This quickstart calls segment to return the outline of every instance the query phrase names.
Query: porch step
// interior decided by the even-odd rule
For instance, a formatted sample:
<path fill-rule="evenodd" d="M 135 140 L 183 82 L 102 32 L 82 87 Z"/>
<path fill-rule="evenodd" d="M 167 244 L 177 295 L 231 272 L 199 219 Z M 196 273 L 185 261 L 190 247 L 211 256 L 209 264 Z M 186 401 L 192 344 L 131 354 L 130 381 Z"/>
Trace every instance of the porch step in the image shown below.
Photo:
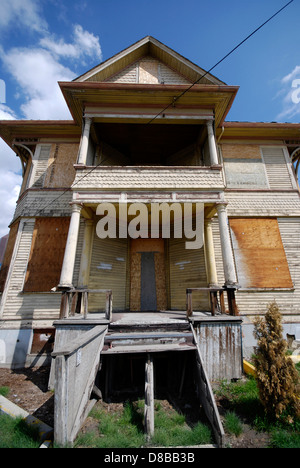
<path fill-rule="evenodd" d="M 105 338 L 104 346 L 101 354 L 128 353 L 144 353 L 153 352 L 176 351 L 195 350 L 195 345 L 193 341 L 193 333 L 188 331 L 158 332 L 141 331 L 137 332 L 116 332 L 118 333 L 108 332 Z"/>

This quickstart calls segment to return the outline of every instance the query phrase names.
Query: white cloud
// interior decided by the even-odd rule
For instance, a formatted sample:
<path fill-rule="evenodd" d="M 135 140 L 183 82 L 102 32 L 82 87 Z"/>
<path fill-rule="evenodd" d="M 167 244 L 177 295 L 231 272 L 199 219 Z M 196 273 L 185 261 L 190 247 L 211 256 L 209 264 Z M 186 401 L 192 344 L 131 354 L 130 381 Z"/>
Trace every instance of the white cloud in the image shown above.
<path fill-rule="evenodd" d="M 2 139 L 0 139 L 0 178 L 1 182 L 0 189 L 1 217 L 0 215 L 0 237 L 1 237 L 9 232 L 8 226 L 12 220 L 16 205 L 17 198 L 18 198 L 22 181 L 20 160 Z M 0 109 L 0 118 L 6 117 L 9 115 Z"/>
<path fill-rule="evenodd" d="M 24 103 L 21 105 L 21 109 L 26 119 L 71 119 L 70 114 L 57 82 L 60 81 L 69 81 L 75 78 L 75 74 L 68 68 L 62 65 L 53 57 L 51 53 L 43 49 L 15 48 L 6 53 L 2 54 L 3 61 L 7 69 L 21 88 L 26 99 Z"/>
<path fill-rule="evenodd" d="M 281 87 L 277 95 L 282 101 L 282 111 L 277 115 L 277 120 L 282 121 L 290 121 L 295 120 L 296 116 L 299 120 L 300 112 L 300 66 L 296 66 L 292 71 L 281 79 Z"/>
<path fill-rule="evenodd" d="M 70 119 L 71 116 L 58 84 L 59 81 L 72 81 L 77 75 L 71 69 L 61 63 L 60 60 L 67 59 L 80 59 L 81 66 L 88 59 L 96 59 L 100 61 L 102 57 L 101 48 L 98 37 L 86 31 L 79 25 L 75 25 L 73 33 L 73 43 L 68 43 L 63 39 L 58 39 L 53 36 L 48 35 L 43 35 L 40 41 L 40 47 L 14 48 L 6 52 L 0 45 L 0 56 L 6 69 L 18 84 L 22 92 L 18 95 L 26 98 L 20 108 L 25 118 L 28 119 L 46 120 L 51 119 Z"/>
<path fill-rule="evenodd" d="M 27 31 L 30 32 L 45 32 L 48 27 L 46 22 L 41 15 L 40 8 L 40 2 L 36 0 L 1 0 L 0 5 L 0 26 L 2 31 L 4 31 L 12 25 L 15 27 L 20 27 L 24 26 L 28 28 Z"/>
<path fill-rule="evenodd" d="M 35 33 L 35 46 L 17 47 L 6 51 L 0 44 L 0 57 L 6 70 L 17 83 L 15 95 L 22 102 L 19 107 L 22 114 L 18 116 L 8 107 L 0 102 L 0 120 L 9 120 L 19 118 L 42 120 L 70 119 L 71 115 L 58 84 L 59 81 L 71 81 L 78 75 L 68 67 L 71 59 L 75 68 L 76 60 L 80 60 L 80 65 L 92 60 L 102 61 L 102 53 L 99 38 L 93 34 L 83 29 L 81 25 L 74 25 L 72 39 L 69 43 L 64 38 L 55 36 L 50 33 L 48 24 L 42 15 L 40 0 L 0 0 L 0 36 L 13 28 L 22 28 L 28 37 L 31 33 Z M 0 195 L 1 199 L 0 232 L 0 237 L 6 234 L 13 216 L 22 181 L 20 160 L 0 137 Z M 69 64 L 63 64 L 63 60 L 69 60 Z"/>
<path fill-rule="evenodd" d="M 12 120 L 16 119 L 16 117 L 14 111 L 9 108 L 9 107 L 4 104 L 0 104 L 0 120 Z"/>
<path fill-rule="evenodd" d="M 87 31 L 83 30 L 82 25 L 74 25 L 73 37 L 74 39 L 73 43 L 67 43 L 62 39 L 57 40 L 54 36 L 50 36 L 44 37 L 40 40 L 40 45 L 45 48 L 52 52 L 54 55 L 68 58 L 77 59 L 87 57 L 102 60 L 102 54 L 101 47 L 99 41 L 99 37 L 95 36 Z"/>

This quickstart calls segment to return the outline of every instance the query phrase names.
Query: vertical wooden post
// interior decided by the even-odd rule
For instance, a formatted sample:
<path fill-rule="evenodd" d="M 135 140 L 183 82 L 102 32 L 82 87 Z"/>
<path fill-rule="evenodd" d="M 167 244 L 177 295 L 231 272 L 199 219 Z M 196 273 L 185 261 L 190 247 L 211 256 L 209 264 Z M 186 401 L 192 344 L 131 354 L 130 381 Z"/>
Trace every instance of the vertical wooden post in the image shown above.
<path fill-rule="evenodd" d="M 186 302 L 187 313 L 187 317 L 191 317 L 193 315 L 192 300 L 192 293 L 191 289 L 186 289 L 187 301 L 186 299 L 187 304 Z"/>
<path fill-rule="evenodd" d="M 67 318 L 69 314 L 69 295 L 68 291 L 62 291 L 61 301 L 60 312 L 60 317 L 58 318 L 62 319 Z"/>
<path fill-rule="evenodd" d="M 84 315 L 84 319 L 88 318 L 87 317 L 88 311 L 88 291 L 83 291 L 83 301 Z"/>
<path fill-rule="evenodd" d="M 217 298 L 216 294 L 218 294 L 214 291 L 210 291 L 211 310 L 212 316 L 215 316 L 215 314 L 217 303 Z"/>
<path fill-rule="evenodd" d="M 237 316 L 239 315 L 238 309 L 236 304 L 235 295 L 235 290 L 233 289 L 228 288 L 227 291 L 228 301 L 229 311 L 230 315 Z"/>
<path fill-rule="evenodd" d="M 68 370 L 68 359 L 64 356 L 56 356 L 55 361 L 55 388 L 54 403 L 55 407 L 54 418 L 54 439 L 58 444 L 63 446 L 67 444 L 68 440 L 68 405 L 67 392 Z"/>
<path fill-rule="evenodd" d="M 153 360 L 152 355 L 148 352 L 145 368 L 145 402 L 144 415 L 145 431 L 147 435 L 148 441 L 154 433 L 154 379 L 153 364 Z"/>
<path fill-rule="evenodd" d="M 112 317 L 112 291 L 107 291 L 106 294 L 106 307 L 105 318 L 110 321 L 111 321 Z"/>
<path fill-rule="evenodd" d="M 219 291 L 220 301 L 220 305 L 221 313 L 224 314 L 225 314 L 225 306 L 224 295 L 224 291 L 222 290 Z"/>

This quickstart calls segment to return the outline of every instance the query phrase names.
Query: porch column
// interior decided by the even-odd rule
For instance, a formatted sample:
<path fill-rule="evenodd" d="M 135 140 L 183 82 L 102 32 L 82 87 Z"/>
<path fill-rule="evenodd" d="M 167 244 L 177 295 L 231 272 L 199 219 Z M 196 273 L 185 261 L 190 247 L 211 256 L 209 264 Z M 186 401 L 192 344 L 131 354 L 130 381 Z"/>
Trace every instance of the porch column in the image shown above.
<path fill-rule="evenodd" d="M 216 287 L 218 284 L 217 272 L 216 267 L 215 256 L 213 239 L 212 226 L 212 222 L 211 218 L 206 218 L 204 221 L 204 235 L 205 255 L 207 271 L 208 281 L 209 286 Z"/>
<path fill-rule="evenodd" d="M 91 118 L 85 117 L 84 120 L 84 130 L 82 136 L 81 141 L 77 163 L 80 164 L 85 165 L 87 160 L 88 149 L 90 132 L 92 120 Z"/>
<path fill-rule="evenodd" d="M 215 139 L 215 137 L 213 127 L 213 123 L 212 119 L 207 121 L 208 141 L 209 146 L 210 158 L 211 166 L 217 165 L 219 164 L 217 150 Z"/>
<path fill-rule="evenodd" d="M 232 251 L 231 244 L 228 227 L 228 219 L 227 215 L 226 204 L 217 204 L 218 219 L 219 225 L 220 236 L 223 261 L 224 274 L 225 278 L 225 286 L 231 286 L 236 285 L 236 279 L 234 261 Z"/>
<path fill-rule="evenodd" d="M 84 238 L 83 243 L 79 274 L 78 287 L 88 286 L 89 274 L 90 270 L 91 256 L 93 237 L 94 229 L 94 221 L 91 219 L 87 219 L 85 222 Z"/>
<path fill-rule="evenodd" d="M 59 288 L 68 288 L 72 287 L 73 275 L 75 260 L 77 245 L 78 236 L 80 221 L 80 215 L 83 204 L 71 203 L 72 207 L 72 213 L 69 228 L 65 251 L 63 263 L 61 273 Z"/>

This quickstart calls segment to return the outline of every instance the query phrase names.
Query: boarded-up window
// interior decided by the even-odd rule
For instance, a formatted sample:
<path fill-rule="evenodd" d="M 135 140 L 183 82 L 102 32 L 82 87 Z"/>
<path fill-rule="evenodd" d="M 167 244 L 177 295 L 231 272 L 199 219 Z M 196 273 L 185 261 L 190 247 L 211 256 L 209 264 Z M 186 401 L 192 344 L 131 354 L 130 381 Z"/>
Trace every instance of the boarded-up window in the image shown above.
<path fill-rule="evenodd" d="M 0 271 L 0 292 L 3 292 L 4 290 L 5 283 L 10 264 L 17 235 L 19 223 L 17 221 L 13 226 L 12 224 L 10 231 L 9 236 L 6 247 L 2 265 Z"/>
<path fill-rule="evenodd" d="M 256 145 L 234 145 L 226 144 L 222 146 L 222 150 L 227 186 L 230 188 L 246 188 L 267 189 L 268 187 L 265 168 L 260 153 L 260 147 Z"/>
<path fill-rule="evenodd" d="M 293 286 L 277 220 L 272 218 L 238 218 L 229 220 L 232 235 L 232 239 L 239 284 L 244 288 L 291 288 Z"/>
<path fill-rule="evenodd" d="M 63 261 L 65 248 L 68 232 L 70 218 L 42 218 L 36 219 L 28 265 L 25 279 L 24 292 L 48 292 L 59 284 L 61 269 Z"/>

